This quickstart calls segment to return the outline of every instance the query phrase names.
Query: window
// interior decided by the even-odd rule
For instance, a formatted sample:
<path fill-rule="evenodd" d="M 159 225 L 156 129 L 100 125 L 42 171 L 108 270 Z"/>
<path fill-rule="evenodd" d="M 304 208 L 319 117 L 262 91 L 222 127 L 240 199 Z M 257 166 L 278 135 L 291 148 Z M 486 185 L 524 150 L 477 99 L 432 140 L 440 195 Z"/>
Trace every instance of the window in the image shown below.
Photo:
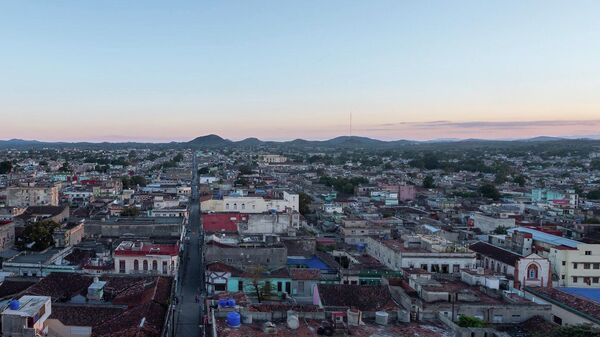
<path fill-rule="evenodd" d="M 589 255 L 587 256 L 592 255 L 591 252 L 592 251 L 585 251 L 585 255 Z"/>
<path fill-rule="evenodd" d="M 168 266 L 167 261 L 163 261 L 162 266 L 162 272 L 163 274 L 167 274 L 168 268 Z"/>
<path fill-rule="evenodd" d="M 124 273 L 126 272 L 125 268 L 126 270 L 125 264 L 125 260 L 120 260 L 119 263 L 119 273 Z"/>
<path fill-rule="evenodd" d="M 578 277 L 574 276 L 572 278 L 572 282 L 575 283 L 577 283 L 578 279 Z"/>
<path fill-rule="evenodd" d="M 538 269 L 536 265 L 529 265 L 527 273 L 528 279 L 533 280 L 538 279 Z"/>
<path fill-rule="evenodd" d="M 291 294 L 291 284 L 290 282 L 286 282 L 285 285 L 285 291 L 287 294 Z"/>
<path fill-rule="evenodd" d="M 590 269 L 590 263 L 584 263 L 584 269 Z"/>
<path fill-rule="evenodd" d="M 584 277 L 584 284 L 590 285 L 591 283 L 591 278 L 589 277 Z"/>
<path fill-rule="evenodd" d="M 562 261 L 562 266 L 565 266 L 566 265 L 566 261 Z"/>
<path fill-rule="evenodd" d="M 561 278 L 563 281 L 565 279 L 565 275 L 562 275 Z"/>
<path fill-rule="evenodd" d="M 226 289 L 226 284 L 214 284 L 214 290 L 217 291 L 225 291 Z"/>
<path fill-rule="evenodd" d="M 283 287 L 282 282 L 277 282 L 277 291 L 280 292 L 281 292 Z"/>
<path fill-rule="evenodd" d="M 149 261 L 145 260 L 143 262 L 143 269 L 144 271 L 148 271 L 148 262 Z"/>
<path fill-rule="evenodd" d="M 593 266 L 594 269 L 600 269 L 600 263 L 594 263 Z"/>
<path fill-rule="evenodd" d="M 136 258 L 134 261 L 134 270 L 137 271 L 139 270 L 139 262 Z"/>
<path fill-rule="evenodd" d="M 152 270 L 154 271 L 158 271 L 158 265 L 157 260 L 153 260 L 152 265 Z"/>
<path fill-rule="evenodd" d="M 244 288 L 244 284 L 242 280 L 239 280 L 238 283 L 238 291 L 241 292 L 242 292 Z"/>
<path fill-rule="evenodd" d="M 598 277 L 593 277 L 592 280 L 592 282 L 597 284 L 598 283 L 599 283 L 600 278 Z"/>
<path fill-rule="evenodd" d="M 577 269 L 577 265 L 579 265 L 577 263 L 573 263 L 573 268 L 576 269 Z"/>

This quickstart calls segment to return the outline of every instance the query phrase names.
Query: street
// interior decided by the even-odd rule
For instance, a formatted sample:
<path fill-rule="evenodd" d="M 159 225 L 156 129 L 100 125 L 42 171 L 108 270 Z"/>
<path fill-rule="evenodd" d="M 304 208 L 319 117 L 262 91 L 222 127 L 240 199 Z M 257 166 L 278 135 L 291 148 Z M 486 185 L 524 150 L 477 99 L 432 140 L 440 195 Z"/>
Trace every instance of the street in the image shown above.
<path fill-rule="evenodd" d="M 197 336 L 204 336 L 204 328 L 202 324 L 201 318 L 204 314 L 203 306 L 204 292 L 204 280 L 203 251 L 202 246 L 204 241 L 202 230 L 200 224 L 200 212 L 198 186 L 198 181 L 196 159 L 194 154 L 193 163 L 192 195 L 190 199 L 189 222 L 189 228 L 191 232 L 188 236 L 190 240 L 186 240 L 180 274 L 180 282 L 177 293 L 179 301 L 177 308 L 177 316 L 176 336 L 188 337 Z"/>

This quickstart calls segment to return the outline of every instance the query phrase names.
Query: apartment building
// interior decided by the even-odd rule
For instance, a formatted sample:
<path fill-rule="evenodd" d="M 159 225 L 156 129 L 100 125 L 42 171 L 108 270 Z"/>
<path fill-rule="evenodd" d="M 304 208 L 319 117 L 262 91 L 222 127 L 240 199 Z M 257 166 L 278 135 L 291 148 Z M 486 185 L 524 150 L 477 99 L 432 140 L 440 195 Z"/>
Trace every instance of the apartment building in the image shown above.
<path fill-rule="evenodd" d="M 26 186 L 16 186 L 7 188 L 7 205 L 10 207 L 46 206 L 58 206 L 59 202 L 59 191 L 57 185 L 40 185 L 30 184 Z"/>

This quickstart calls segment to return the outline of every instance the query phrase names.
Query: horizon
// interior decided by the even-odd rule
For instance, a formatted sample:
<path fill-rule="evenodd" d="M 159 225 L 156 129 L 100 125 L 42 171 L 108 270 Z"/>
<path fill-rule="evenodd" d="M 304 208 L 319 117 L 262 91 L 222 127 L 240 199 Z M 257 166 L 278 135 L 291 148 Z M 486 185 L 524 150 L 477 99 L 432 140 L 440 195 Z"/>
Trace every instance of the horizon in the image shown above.
<path fill-rule="evenodd" d="M 404 138 L 392 139 L 384 139 L 360 135 L 340 135 L 328 138 L 314 139 L 302 138 L 280 139 L 271 139 L 256 137 L 248 137 L 240 139 L 233 139 L 213 133 L 209 133 L 189 139 L 177 140 L 171 140 L 167 139 L 163 140 L 134 140 L 124 138 L 120 140 L 76 140 L 72 141 L 66 140 L 52 140 L 30 139 L 15 138 L 5 139 L 0 139 L 0 142 L 9 142 L 13 141 L 49 143 L 90 143 L 94 144 L 105 143 L 138 143 L 157 144 L 180 143 L 190 142 L 198 138 L 214 136 L 218 137 L 226 141 L 238 142 L 250 139 L 257 139 L 263 142 L 272 142 L 279 143 L 290 142 L 295 140 L 316 141 L 327 141 L 343 137 L 354 138 L 364 138 L 386 142 L 403 141 L 422 142 L 420 143 L 433 142 L 456 142 L 472 140 L 479 141 L 523 141 L 542 138 L 546 138 L 566 140 L 600 140 L 600 134 L 596 135 L 566 136 L 559 136 L 539 135 L 530 137 L 518 138 L 446 138 L 424 139 L 420 140 Z"/>
<path fill-rule="evenodd" d="M 188 141 L 200 134 L 218 134 L 227 139 L 239 140 L 251 137 L 275 141 L 298 139 L 321 140 L 352 134 L 381 140 L 492 139 L 520 139 L 538 137 L 600 137 L 600 63 L 600 45 L 594 43 L 599 26 L 600 2 L 584 1 L 568 7 L 559 2 L 524 1 L 510 4 L 502 1 L 475 2 L 471 1 L 419 3 L 385 0 L 370 2 L 340 0 L 291 3 L 272 0 L 217 2 L 180 1 L 176 3 L 148 0 L 142 5 L 113 0 L 98 2 L 3 2 L 0 8 L 5 17 L 0 23 L 0 33 L 5 51 L 0 58 L 5 67 L 0 87 L 4 139 L 31 139 L 52 142 Z"/>

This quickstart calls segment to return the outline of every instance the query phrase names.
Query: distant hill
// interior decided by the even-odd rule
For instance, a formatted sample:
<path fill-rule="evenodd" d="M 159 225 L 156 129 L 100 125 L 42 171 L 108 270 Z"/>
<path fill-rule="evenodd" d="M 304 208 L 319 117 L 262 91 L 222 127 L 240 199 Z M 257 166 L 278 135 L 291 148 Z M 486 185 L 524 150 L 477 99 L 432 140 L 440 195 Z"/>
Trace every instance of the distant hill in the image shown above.
<path fill-rule="evenodd" d="M 554 146 L 572 146 L 584 144 L 596 148 L 600 146 L 600 140 L 551 137 L 537 137 L 519 140 L 448 139 L 441 139 L 426 141 L 398 140 L 389 141 L 357 136 L 341 136 L 323 141 L 299 139 L 288 141 L 264 141 L 253 137 L 238 141 L 226 139 L 214 134 L 210 134 L 195 138 L 186 142 L 152 143 L 128 142 L 111 143 L 107 142 L 96 143 L 88 142 L 45 142 L 34 140 L 24 140 L 20 139 L 0 140 L 0 149 L 76 148 L 85 149 L 118 149 L 135 148 L 162 149 L 193 148 L 197 149 L 206 148 L 268 148 L 281 149 L 286 148 L 304 150 L 364 149 L 381 150 L 415 146 L 422 150 L 444 150 L 484 148 L 516 148 L 542 146 L 550 141 Z"/>

